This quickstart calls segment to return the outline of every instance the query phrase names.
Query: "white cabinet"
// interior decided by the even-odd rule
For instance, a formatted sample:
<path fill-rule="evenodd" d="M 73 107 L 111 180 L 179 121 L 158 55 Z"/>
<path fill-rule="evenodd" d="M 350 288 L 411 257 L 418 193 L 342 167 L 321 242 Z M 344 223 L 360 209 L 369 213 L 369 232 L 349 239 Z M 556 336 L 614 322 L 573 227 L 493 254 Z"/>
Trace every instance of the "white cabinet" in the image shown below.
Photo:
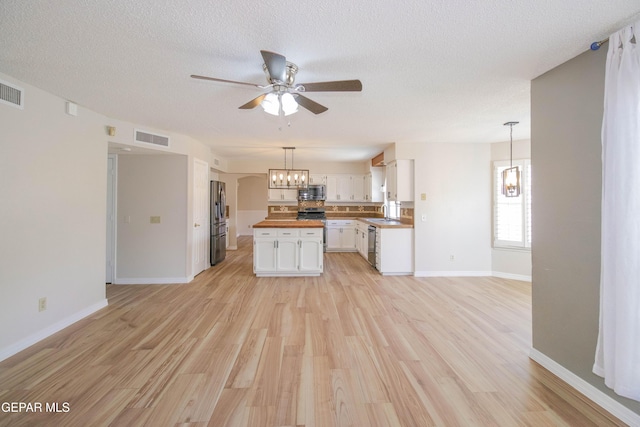
<path fill-rule="evenodd" d="M 267 272 L 271 272 L 276 270 L 276 255 L 277 233 L 277 229 L 254 229 L 254 240 L 253 265 L 254 273 Z"/>
<path fill-rule="evenodd" d="M 319 276 L 323 271 L 323 228 L 255 228 L 254 233 L 254 251 L 253 255 L 254 273 L 258 276 Z"/>
<path fill-rule="evenodd" d="M 278 236 L 276 243 L 276 271 L 281 272 L 297 272 L 299 267 L 299 237 L 286 237 Z M 289 230 L 287 234 L 292 234 Z"/>
<path fill-rule="evenodd" d="M 327 251 L 356 251 L 355 234 L 355 220 L 327 220 Z"/>
<path fill-rule="evenodd" d="M 365 175 L 359 174 L 355 175 L 345 174 L 328 174 L 326 178 L 327 201 L 332 202 L 362 202 L 367 201 L 365 195 Z"/>
<path fill-rule="evenodd" d="M 413 274 L 413 229 L 409 228 L 386 228 L 376 227 L 376 268 L 382 275 L 409 275 Z"/>
<path fill-rule="evenodd" d="M 295 202 L 297 201 L 298 191 L 296 187 L 292 189 L 269 189 L 268 194 L 268 200 L 275 202 L 280 201 Z"/>
<path fill-rule="evenodd" d="M 326 185 L 326 175 L 320 174 L 310 174 L 309 179 L 309 184 L 316 185 L 322 185 L 322 184 Z"/>
<path fill-rule="evenodd" d="M 366 201 L 377 203 L 384 202 L 384 192 L 382 191 L 383 179 L 383 171 L 381 167 L 372 167 L 370 173 L 366 177 L 365 190 L 366 188 Z"/>
<path fill-rule="evenodd" d="M 351 175 L 351 200 L 358 202 L 368 201 L 367 196 L 368 198 L 368 193 L 365 187 L 367 175 Z"/>
<path fill-rule="evenodd" d="M 361 221 L 356 221 L 356 234 L 355 238 L 356 244 L 356 249 L 358 253 L 366 259 L 368 259 L 368 224 Z"/>
<path fill-rule="evenodd" d="M 309 184 L 322 184 L 326 186 L 326 202 L 383 202 L 384 193 L 381 192 L 382 180 L 382 168 L 371 168 L 371 172 L 367 174 L 310 174 L 309 179 Z M 271 189 L 269 199 L 274 201 L 282 195 L 277 194 L 271 195 Z"/>
<path fill-rule="evenodd" d="M 396 160 L 389 162 L 386 168 L 387 199 L 393 201 L 414 201 L 413 193 L 414 191 L 413 178 L 414 174 L 413 165 L 413 160 Z"/>
<path fill-rule="evenodd" d="M 336 174 L 326 176 L 326 188 L 327 192 L 326 201 L 350 201 L 352 193 L 350 175 Z"/>
<path fill-rule="evenodd" d="M 299 271 L 304 272 L 313 272 L 322 271 L 323 249 L 323 243 L 322 238 L 316 239 L 304 238 L 300 239 L 299 260 Z"/>

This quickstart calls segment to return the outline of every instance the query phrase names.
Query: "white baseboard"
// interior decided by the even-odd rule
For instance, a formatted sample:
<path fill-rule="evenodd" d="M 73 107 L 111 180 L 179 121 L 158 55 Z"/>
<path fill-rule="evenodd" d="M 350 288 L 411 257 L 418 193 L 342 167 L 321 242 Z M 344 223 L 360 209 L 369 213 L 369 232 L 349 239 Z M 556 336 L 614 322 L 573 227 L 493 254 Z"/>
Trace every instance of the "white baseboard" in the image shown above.
<path fill-rule="evenodd" d="M 492 276 L 492 272 L 488 271 L 418 271 L 414 272 L 414 277 L 479 277 Z"/>
<path fill-rule="evenodd" d="M 108 305 L 108 300 L 105 299 L 51 325 L 42 330 L 31 335 L 3 349 L 0 349 L 0 361 L 4 360 L 12 356 L 38 342 L 46 338 L 101 309 Z"/>
<path fill-rule="evenodd" d="M 492 276 L 501 278 L 508 279 L 523 281 L 532 282 L 532 276 L 523 275 L 507 273 L 499 272 L 494 272 L 496 271 L 492 272 Z"/>
<path fill-rule="evenodd" d="M 173 278 L 169 277 L 170 278 L 116 278 L 113 284 L 120 285 L 137 285 L 160 284 L 183 284 L 191 282 L 193 279 L 193 277 L 177 277 Z"/>
<path fill-rule="evenodd" d="M 622 421 L 630 426 L 640 426 L 640 414 L 632 411 L 614 399 L 595 387 L 562 366 L 544 354 L 534 348 L 531 348 L 529 357 L 536 362 L 568 384 L 598 405 Z"/>

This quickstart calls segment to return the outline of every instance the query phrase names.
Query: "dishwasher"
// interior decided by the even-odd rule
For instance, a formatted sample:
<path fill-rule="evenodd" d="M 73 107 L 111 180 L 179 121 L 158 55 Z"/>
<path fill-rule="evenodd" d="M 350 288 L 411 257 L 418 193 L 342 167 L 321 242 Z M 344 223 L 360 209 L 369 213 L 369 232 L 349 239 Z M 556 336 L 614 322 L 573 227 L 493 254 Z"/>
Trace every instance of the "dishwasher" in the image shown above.
<path fill-rule="evenodd" d="M 371 265 L 375 268 L 377 268 L 376 263 L 376 227 L 369 225 L 368 228 L 368 260 Z"/>

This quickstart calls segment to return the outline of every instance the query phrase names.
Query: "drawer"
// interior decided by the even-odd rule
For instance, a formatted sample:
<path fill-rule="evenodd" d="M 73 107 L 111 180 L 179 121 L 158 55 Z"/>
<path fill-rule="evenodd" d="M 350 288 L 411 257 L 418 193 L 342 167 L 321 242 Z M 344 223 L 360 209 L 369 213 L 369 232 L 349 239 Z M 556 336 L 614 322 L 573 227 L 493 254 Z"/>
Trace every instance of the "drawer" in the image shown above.
<path fill-rule="evenodd" d="M 321 228 L 315 228 L 311 229 L 300 229 L 300 237 L 323 237 L 323 229 Z"/>
<path fill-rule="evenodd" d="M 352 220 L 327 220 L 326 223 L 329 226 L 337 226 L 341 227 L 346 226 L 353 226 L 355 222 Z"/>
<path fill-rule="evenodd" d="M 299 235 L 299 229 L 280 228 L 282 229 L 277 229 L 277 236 L 280 237 L 298 237 Z"/>
<path fill-rule="evenodd" d="M 276 237 L 277 235 L 277 230 L 279 229 L 269 228 L 256 228 L 258 229 L 254 229 L 254 237 L 258 238 L 261 237 Z"/>

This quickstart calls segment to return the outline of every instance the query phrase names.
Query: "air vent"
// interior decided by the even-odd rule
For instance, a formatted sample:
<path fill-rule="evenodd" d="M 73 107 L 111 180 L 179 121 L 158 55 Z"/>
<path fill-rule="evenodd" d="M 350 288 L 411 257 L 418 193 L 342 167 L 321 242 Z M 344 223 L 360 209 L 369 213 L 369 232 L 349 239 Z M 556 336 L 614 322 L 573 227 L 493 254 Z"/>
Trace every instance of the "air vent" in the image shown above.
<path fill-rule="evenodd" d="M 165 136 L 142 131 L 138 130 L 135 130 L 135 141 L 165 147 L 169 147 L 169 137 Z"/>
<path fill-rule="evenodd" d="M 23 94 L 24 90 L 22 88 L 12 85 L 7 82 L 0 80 L 0 103 L 12 106 L 17 108 L 24 109 L 24 98 Z"/>

